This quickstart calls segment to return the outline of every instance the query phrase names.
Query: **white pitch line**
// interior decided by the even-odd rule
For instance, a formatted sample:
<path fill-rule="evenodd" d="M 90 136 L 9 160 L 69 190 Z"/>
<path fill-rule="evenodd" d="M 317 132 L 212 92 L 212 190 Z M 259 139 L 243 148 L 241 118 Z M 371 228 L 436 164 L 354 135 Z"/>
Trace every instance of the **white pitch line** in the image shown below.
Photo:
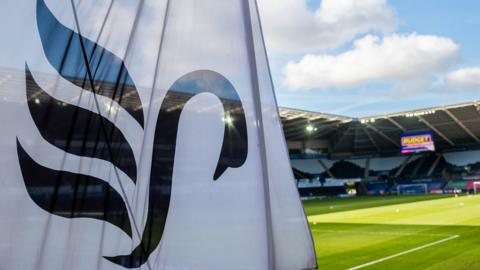
<path fill-rule="evenodd" d="M 450 234 L 433 234 L 417 232 L 392 232 L 372 231 L 365 231 L 345 230 L 331 230 L 313 229 L 312 232 L 316 232 L 337 233 L 342 233 L 363 234 L 368 234 L 381 235 L 402 236 L 437 236 L 442 237 L 453 236 Z"/>
<path fill-rule="evenodd" d="M 357 266 L 347 269 L 350 270 L 355 270 L 363 268 L 382 262 L 407 254 L 423 249 L 449 241 L 455 239 L 459 237 L 459 235 L 453 235 L 451 236 L 443 239 L 427 244 L 408 250 L 392 255 L 373 261 Z"/>

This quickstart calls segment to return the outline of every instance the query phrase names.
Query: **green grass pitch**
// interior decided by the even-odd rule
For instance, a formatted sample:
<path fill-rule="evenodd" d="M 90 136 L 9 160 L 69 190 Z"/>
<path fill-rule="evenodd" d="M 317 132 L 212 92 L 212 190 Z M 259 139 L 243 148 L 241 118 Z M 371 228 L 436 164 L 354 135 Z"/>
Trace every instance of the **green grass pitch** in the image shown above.
<path fill-rule="evenodd" d="M 397 269 L 401 270 L 426 269 L 480 269 L 480 196 L 428 195 L 430 196 L 406 196 L 339 198 L 307 201 L 304 204 L 314 239 L 319 269 Z"/>

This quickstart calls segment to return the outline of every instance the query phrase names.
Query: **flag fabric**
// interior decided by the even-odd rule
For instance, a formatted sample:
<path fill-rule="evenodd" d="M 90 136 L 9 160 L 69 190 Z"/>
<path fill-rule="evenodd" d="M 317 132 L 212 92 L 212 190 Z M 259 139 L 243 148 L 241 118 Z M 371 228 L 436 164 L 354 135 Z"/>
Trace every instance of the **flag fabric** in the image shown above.
<path fill-rule="evenodd" d="M 292 173 L 273 89 L 256 0 L 181 0 L 97 1 L 16 0 L 3 2 L 0 17 L 2 40 L 0 47 L 0 140 L 0 269 L 299 269 L 314 269 L 316 265 L 313 243 Z"/>

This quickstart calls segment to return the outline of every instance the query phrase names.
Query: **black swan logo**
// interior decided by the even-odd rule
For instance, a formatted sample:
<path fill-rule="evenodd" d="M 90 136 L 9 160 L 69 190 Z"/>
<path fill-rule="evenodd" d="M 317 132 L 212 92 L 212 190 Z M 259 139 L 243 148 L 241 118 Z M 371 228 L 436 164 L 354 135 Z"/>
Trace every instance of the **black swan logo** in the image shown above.
<path fill-rule="evenodd" d="M 225 118 L 233 121 L 225 121 L 225 128 L 221 150 L 216 168 L 212 175 L 213 180 L 218 180 L 228 168 L 237 168 L 243 165 L 247 157 L 248 145 L 246 121 L 242 103 L 233 85 L 223 76 L 213 71 L 205 70 L 198 70 L 182 76 L 171 86 L 162 102 L 155 127 L 148 199 L 148 213 L 143 231 L 137 230 L 141 240 L 137 247 L 129 254 L 104 258 L 118 265 L 128 268 L 138 268 L 146 262 L 161 240 L 169 209 L 177 133 L 181 113 L 186 103 L 197 94 L 208 93 L 216 95 L 223 105 Z M 87 91 L 93 92 L 93 96 L 99 95 L 107 98 L 127 112 L 143 130 L 144 126 L 144 113 L 138 92 L 122 60 L 96 43 L 71 30 L 59 22 L 42 0 L 37 0 L 37 24 L 45 54 L 49 62 L 63 78 Z M 135 183 L 137 179 L 137 162 L 131 147 L 121 130 L 107 117 L 95 112 L 56 99 L 41 88 L 26 64 L 25 70 L 27 99 L 29 111 L 43 139 L 67 153 L 82 157 L 95 158 L 110 162 L 115 168 L 126 175 Z M 17 149 L 20 166 L 27 191 L 31 198 L 38 206 L 52 214 L 68 218 L 90 218 L 105 221 L 119 228 L 130 237 L 135 231 L 128 214 L 131 210 L 118 191 L 103 180 L 95 177 L 67 171 L 50 169 L 37 163 L 27 152 L 17 138 Z"/>

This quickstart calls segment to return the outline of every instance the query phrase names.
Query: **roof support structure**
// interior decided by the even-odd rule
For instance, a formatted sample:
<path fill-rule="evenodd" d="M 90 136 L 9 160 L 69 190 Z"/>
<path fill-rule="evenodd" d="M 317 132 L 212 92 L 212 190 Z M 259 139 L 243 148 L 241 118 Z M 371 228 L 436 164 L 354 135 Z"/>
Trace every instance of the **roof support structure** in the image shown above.
<path fill-rule="evenodd" d="M 478 143 L 480 143 L 480 138 L 479 138 L 469 129 L 451 112 L 447 109 L 443 110 L 451 119 L 455 121 L 455 123 L 461 127 L 464 131 Z"/>
<path fill-rule="evenodd" d="M 369 178 L 370 164 L 370 158 L 367 158 L 365 161 L 364 177 L 364 179 L 368 179 Z"/>
<path fill-rule="evenodd" d="M 327 141 L 330 142 L 329 151 L 339 155 L 355 154 L 362 155 L 372 152 L 381 153 L 386 153 L 400 148 L 399 133 L 425 129 L 433 131 L 440 141 L 439 150 L 460 146 L 470 147 L 470 143 L 476 147 L 480 146 L 480 133 L 475 129 L 480 123 L 480 118 L 472 114 L 480 105 L 470 102 L 468 103 L 431 108 L 360 118 L 353 118 L 284 108 L 280 108 L 280 113 L 282 117 L 282 123 L 285 136 L 288 141 L 306 141 L 322 140 L 322 147 L 326 147 Z M 437 115 L 441 110 L 444 114 Z M 468 115 L 463 116 L 464 110 Z"/>
<path fill-rule="evenodd" d="M 284 132 L 287 137 L 295 137 L 299 135 L 304 135 L 306 130 L 306 128 L 309 124 L 315 128 L 320 129 L 326 126 L 328 126 L 332 124 L 338 124 L 339 122 L 338 120 L 334 119 L 317 119 L 313 121 L 310 121 L 306 119 L 305 118 L 303 122 L 299 122 L 284 129 Z"/>
<path fill-rule="evenodd" d="M 434 171 L 442 157 L 442 154 L 438 154 L 437 157 L 434 162 L 431 166 L 427 174 L 427 176 L 429 176 L 430 177 Z"/>
<path fill-rule="evenodd" d="M 371 125 L 366 123 L 365 125 L 384 138 L 393 144 L 398 147 L 400 147 L 400 144 L 397 142 L 396 142 L 391 138 L 381 131 L 375 127 Z"/>
<path fill-rule="evenodd" d="M 327 174 L 333 179 L 337 179 L 325 164 L 322 160 L 319 159 L 318 161 L 319 163 Z"/>
<path fill-rule="evenodd" d="M 370 134 L 367 129 L 363 126 L 362 125 L 362 129 L 372 143 L 378 152 L 381 152 L 381 149 Z"/>
<path fill-rule="evenodd" d="M 422 155 L 416 166 L 415 166 L 413 171 L 412 172 L 411 177 L 416 177 L 418 176 L 418 172 L 424 163 L 427 158 L 427 155 Z"/>
<path fill-rule="evenodd" d="M 352 145 L 353 153 L 356 153 L 357 151 L 357 143 L 358 133 L 358 129 L 356 126 L 354 129 L 354 136 Z"/>
<path fill-rule="evenodd" d="M 314 134 L 314 138 L 319 139 L 323 137 L 321 136 L 324 136 L 330 133 L 334 132 L 336 131 L 328 128 L 326 127 L 330 127 L 338 124 L 339 123 L 335 123 L 324 127 L 324 129 L 319 132 Z"/>
<path fill-rule="evenodd" d="M 289 120 L 282 123 L 284 131 L 287 133 L 291 131 L 297 130 L 299 127 L 297 126 L 301 123 L 303 128 L 303 124 L 307 123 L 308 120 L 304 118 L 297 118 L 295 119 Z"/>
<path fill-rule="evenodd" d="M 341 123 L 337 121 L 336 122 L 326 123 L 321 124 L 323 125 L 314 126 L 316 127 L 318 131 L 314 132 L 310 135 L 312 139 L 317 139 L 322 136 L 332 131 L 328 128 L 339 124 Z M 285 134 L 285 136 L 293 140 L 299 139 L 303 139 L 307 136 L 307 132 L 305 128 L 303 128 L 294 133 Z"/>
<path fill-rule="evenodd" d="M 446 141 L 452 146 L 455 146 L 455 142 L 454 144 L 453 141 L 452 141 L 445 135 L 436 128 L 431 124 L 423 117 L 421 116 L 417 116 L 421 121 L 431 129 L 436 132 L 436 133 Z"/>
<path fill-rule="evenodd" d="M 400 167 L 395 174 L 395 177 L 399 177 L 405 168 L 412 157 L 411 155 L 409 156 L 407 156 L 403 162 Z"/>
<path fill-rule="evenodd" d="M 309 125 L 311 125 L 315 128 L 320 129 L 331 124 L 332 121 L 330 120 L 324 120 L 322 121 L 318 121 L 314 123 L 310 122 L 310 124 L 308 121 L 304 123 L 303 122 L 301 126 L 294 128 L 284 129 L 285 135 L 288 137 L 295 137 L 299 135 L 303 135 L 307 133 L 306 127 Z M 338 122 L 333 122 L 336 123 Z"/>
<path fill-rule="evenodd" d="M 334 140 L 331 141 L 331 150 L 330 148 L 331 153 L 335 152 L 335 150 L 342 141 L 344 138 L 346 134 L 350 129 L 351 131 L 352 125 L 349 125 L 349 126 L 338 131 L 336 136 L 335 136 Z"/>
<path fill-rule="evenodd" d="M 407 130 L 400 124 L 396 121 L 390 117 L 386 117 L 387 120 L 398 128 L 402 130 L 404 132 Z"/>

